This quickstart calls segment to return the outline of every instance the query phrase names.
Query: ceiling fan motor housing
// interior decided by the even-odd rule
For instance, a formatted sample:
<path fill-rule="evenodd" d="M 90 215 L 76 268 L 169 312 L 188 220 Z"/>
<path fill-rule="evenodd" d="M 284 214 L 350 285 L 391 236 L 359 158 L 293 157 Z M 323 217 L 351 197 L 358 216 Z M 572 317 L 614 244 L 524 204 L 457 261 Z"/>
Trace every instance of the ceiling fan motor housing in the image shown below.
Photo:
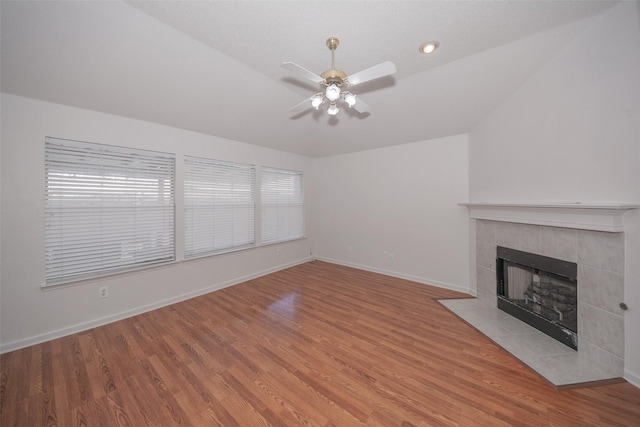
<path fill-rule="evenodd" d="M 347 75 L 344 71 L 335 69 L 331 69 L 324 72 L 320 75 L 324 80 L 323 85 L 327 86 L 334 83 L 340 86 L 343 84 L 347 76 Z"/>

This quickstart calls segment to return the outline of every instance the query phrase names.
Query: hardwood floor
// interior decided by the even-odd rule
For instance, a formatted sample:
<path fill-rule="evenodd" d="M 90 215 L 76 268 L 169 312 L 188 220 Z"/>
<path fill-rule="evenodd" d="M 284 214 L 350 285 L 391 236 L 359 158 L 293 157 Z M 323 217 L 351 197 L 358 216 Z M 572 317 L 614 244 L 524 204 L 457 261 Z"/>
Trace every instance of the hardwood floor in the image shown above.
<path fill-rule="evenodd" d="M 435 299 L 462 297 L 459 293 L 318 261 L 292 268 L 129 319 L 2 355 L 0 394 L 0 426 L 264 426 L 269 425 L 350 426 L 434 426 L 438 425 L 499 426 L 639 425 L 640 419 L 640 390 L 627 383 L 558 391 L 441 305 Z"/>

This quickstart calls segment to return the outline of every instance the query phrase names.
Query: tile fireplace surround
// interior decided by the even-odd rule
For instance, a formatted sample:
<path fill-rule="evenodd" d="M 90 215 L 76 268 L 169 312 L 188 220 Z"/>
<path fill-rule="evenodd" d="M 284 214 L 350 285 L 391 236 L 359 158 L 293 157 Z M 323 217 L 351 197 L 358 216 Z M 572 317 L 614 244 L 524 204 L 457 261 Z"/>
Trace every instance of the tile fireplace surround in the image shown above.
<path fill-rule="evenodd" d="M 521 205 L 463 204 L 470 209 L 470 217 L 476 220 L 476 267 L 477 299 L 442 300 L 441 303 L 556 386 L 566 386 L 579 383 L 606 380 L 622 377 L 624 369 L 624 313 L 619 304 L 624 301 L 624 230 L 622 217 L 628 209 L 636 209 L 638 205 Z M 573 350 L 497 308 L 496 277 L 496 246 L 501 246 L 578 263 L 578 351 Z"/>

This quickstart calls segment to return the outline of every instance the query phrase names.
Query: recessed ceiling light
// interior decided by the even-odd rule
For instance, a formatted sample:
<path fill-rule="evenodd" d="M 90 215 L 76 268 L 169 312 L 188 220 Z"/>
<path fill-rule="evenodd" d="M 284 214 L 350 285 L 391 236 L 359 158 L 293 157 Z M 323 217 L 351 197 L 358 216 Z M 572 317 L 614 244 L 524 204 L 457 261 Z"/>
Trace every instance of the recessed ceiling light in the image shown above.
<path fill-rule="evenodd" d="M 438 48 L 439 44 L 439 42 L 435 41 L 428 41 L 419 46 L 419 50 L 421 53 L 428 54 L 432 53 Z"/>

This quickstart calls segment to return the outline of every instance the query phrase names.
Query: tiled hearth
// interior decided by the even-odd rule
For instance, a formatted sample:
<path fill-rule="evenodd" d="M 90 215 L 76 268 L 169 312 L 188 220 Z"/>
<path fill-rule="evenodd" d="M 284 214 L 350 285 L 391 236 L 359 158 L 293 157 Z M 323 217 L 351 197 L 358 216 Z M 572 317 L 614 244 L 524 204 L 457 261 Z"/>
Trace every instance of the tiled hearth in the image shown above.
<path fill-rule="evenodd" d="M 555 385 L 560 386 L 622 377 L 624 366 L 624 313 L 619 304 L 624 301 L 624 233 L 478 219 L 476 223 L 476 265 L 477 299 L 445 300 L 440 302 L 531 368 Z M 578 263 L 578 351 L 573 350 L 497 308 L 496 277 L 496 246 L 501 246 Z"/>
<path fill-rule="evenodd" d="M 619 364 L 619 359 L 597 350 L 589 352 L 581 342 L 577 352 L 534 328 L 500 310 L 495 306 L 484 300 L 477 298 L 464 299 L 440 300 L 442 304 L 526 365 L 557 387 L 567 386 L 598 381 L 610 380 L 622 376 L 622 368 Z"/>

